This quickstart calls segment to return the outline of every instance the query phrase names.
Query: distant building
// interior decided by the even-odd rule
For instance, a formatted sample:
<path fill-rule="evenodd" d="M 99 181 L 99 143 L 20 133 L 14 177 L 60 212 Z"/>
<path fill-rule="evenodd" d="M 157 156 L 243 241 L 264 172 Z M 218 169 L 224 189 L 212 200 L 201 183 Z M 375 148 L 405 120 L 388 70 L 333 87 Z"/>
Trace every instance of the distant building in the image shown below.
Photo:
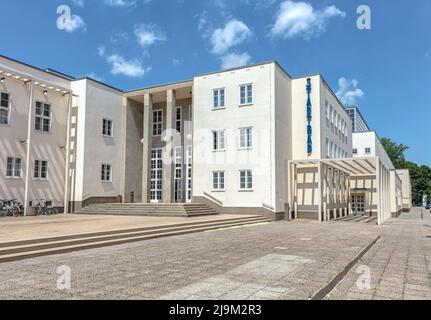
<path fill-rule="evenodd" d="M 353 107 L 346 107 L 346 110 L 352 121 L 352 125 L 353 131 L 354 133 L 363 132 L 367 132 L 371 131 L 370 129 L 359 110 L 356 106 L 351 106 Z"/>

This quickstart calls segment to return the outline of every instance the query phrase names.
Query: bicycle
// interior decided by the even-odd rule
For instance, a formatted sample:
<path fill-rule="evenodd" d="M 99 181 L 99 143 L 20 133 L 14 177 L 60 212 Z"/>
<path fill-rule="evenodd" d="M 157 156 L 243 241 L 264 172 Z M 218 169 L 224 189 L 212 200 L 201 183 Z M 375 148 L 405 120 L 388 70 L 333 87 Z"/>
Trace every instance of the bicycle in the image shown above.
<path fill-rule="evenodd" d="M 52 201 L 46 201 L 43 199 L 39 200 L 38 200 L 37 204 L 34 206 L 37 210 L 37 214 L 38 216 L 43 215 L 48 216 L 56 214 L 58 214 L 58 210 L 52 206 Z"/>
<path fill-rule="evenodd" d="M 16 217 L 23 216 L 24 214 L 24 207 L 20 202 L 15 199 L 11 200 L 0 200 L 0 215 L 4 217 Z"/>

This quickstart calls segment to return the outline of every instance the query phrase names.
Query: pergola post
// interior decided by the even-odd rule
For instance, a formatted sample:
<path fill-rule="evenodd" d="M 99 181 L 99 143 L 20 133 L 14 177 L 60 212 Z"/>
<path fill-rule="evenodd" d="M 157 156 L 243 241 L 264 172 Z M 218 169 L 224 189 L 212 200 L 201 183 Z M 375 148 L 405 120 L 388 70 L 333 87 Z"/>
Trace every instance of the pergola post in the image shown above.
<path fill-rule="evenodd" d="M 322 206 L 323 196 L 322 179 L 323 181 L 322 174 L 322 166 L 321 161 L 318 161 L 318 186 L 319 194 L 318 213 L 318 221 L 321 222 L 322 222 Z"/>

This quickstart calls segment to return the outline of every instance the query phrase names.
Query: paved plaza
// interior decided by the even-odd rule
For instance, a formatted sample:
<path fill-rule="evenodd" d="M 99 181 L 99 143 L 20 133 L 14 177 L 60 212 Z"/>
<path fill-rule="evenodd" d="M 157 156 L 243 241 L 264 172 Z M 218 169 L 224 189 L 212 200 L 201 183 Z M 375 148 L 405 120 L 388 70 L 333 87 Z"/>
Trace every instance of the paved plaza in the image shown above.
<path fill-rule="evenodd" d="M 0 264 L 0 299 L 288 299 L 308 299 L 325 286 L 379 236 L 380 240 L 357 262 L 326 299 L 431 299 L 431 216 L 429 212 L 422 221 L 418 210 L 414 209 L 412 213 L 404 214 L 399 219 L 392 219 L 382 227 L 372 224 L 341 222 L 319 223 L 311 221 L 277 222 L 150 240 L 141 242 Z M 58 283 L 66 269 L 71 271 L 70 289 L 59 290 Z"/>

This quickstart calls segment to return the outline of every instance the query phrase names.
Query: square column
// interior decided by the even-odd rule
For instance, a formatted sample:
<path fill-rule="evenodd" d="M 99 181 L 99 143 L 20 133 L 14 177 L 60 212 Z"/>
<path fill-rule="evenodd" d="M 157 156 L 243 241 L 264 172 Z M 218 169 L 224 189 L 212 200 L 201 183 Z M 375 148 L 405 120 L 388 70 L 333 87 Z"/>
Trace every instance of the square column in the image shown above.
<path fill-rule="evenodd" d="M 174 182 L 173 184 L 174 176 L 174 139 L 176 132 L 176 127 L 175 123 L 176 117 L 176 99 L 174 90 L 167 90 L 166 117 L 166 130 L 164 136 L 166 144 L 163 157 L 163 201 L 165 203 L 174 203 Z"/>
<path fill-rule="evenodd" d="M 142 183 L 142 203 L 150 203 L 150 191 L 151 187 L 150 182 L 151 157 L 152 141 L 153 106 L 152 101 L 152 96 L 149 94 L 145 94 L 144 97 L 143 123 L 143 142 L 142 140 L 143 148 L 143 160 Z"/>

